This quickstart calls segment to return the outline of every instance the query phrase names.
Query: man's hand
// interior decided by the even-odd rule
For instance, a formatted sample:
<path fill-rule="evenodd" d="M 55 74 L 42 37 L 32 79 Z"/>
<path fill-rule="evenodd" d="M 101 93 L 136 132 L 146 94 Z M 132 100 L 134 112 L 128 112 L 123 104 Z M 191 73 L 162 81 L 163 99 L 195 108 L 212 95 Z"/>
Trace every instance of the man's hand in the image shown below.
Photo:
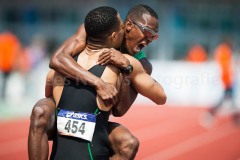
<path fill-rule="evenodd" d="M 117 102 L 117 96 L 118 92 L 114 85 L 109 83 L 107 83 L 101 80 L 100 79 L 98 83 L 97 81 L 96 90 L 96 91 L 98 95 L 103 101 L 106 106 L 111 106 L 116 104 Z"/>
<path fill-rule="evenodd" d="M 110 49 L 104 50 L 100 55 L 98 61 L 99 64 L 104 65 L 108 64 L 112 64 L 118 67 L 127 67 L 130 63 L 128 59 L 120 52 L 112 48 Z"/>

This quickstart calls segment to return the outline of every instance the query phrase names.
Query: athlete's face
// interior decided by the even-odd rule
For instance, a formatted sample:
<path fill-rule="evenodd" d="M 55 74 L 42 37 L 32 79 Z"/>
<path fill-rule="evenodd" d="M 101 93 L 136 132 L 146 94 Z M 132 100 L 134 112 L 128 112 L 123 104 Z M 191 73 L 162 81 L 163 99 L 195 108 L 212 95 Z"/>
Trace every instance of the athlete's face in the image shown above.
<path fill-rule="evenodd" d="M 157 32 L 158 32 L 158 19 L 149 15 L 150 14 L 144 14 L 143 13 L 142 18 L 141 17 L 138 21 L 136 20 L 127 19 L 125 25 L 125 46 L 128 51 L 131 55 L 133 55 L 137 53 L 154 40 L 156 40 L 158 37 L 159 36 Z"/>
<path fill-rule="evenodd" d="M 119 48 L 122 43 L 123 38 L 124 34 L 124 24 L 119 14 L 118 15 L 118 19 L 120 23 L 120 24 L 118 29 L 115 33 L 114 48 Z"/>
<path fill-rule="evenodd" d="M 122 19 L 121 20 L 119 13 L 118 15 L 117 18 L 118 16 L 119 25 L 113 33 L 112 31 L 112 33 L 109 37 L 108 42 L 107 42 L 109 47 L 111 48 L 115 48 L 116 49 L 120 47 L 121 46 L 124 34 L 124 25 Z"/>

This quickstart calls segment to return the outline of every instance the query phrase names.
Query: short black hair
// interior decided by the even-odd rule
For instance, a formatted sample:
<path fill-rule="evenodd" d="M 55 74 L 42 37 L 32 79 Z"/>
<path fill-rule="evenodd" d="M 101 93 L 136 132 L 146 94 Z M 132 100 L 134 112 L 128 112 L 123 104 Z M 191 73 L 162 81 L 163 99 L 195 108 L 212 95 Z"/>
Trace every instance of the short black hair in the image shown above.
<path fill-rule="evenodd" d="M 138 20 L 143 17 L 141 16 L 145 13 L 150 14 L 151 16 L 156 18 L 157 19 L 158 19 L 158 15 L 157 14 L 152 8 L 148 6 L 143 4 L 138 4 L 140 5 L 133 6 L 129 11 L 126 17 L 126 21 L 128 19 L 134 20 Z"/>
<path fill-rule="evenodd" d="M 117 16 L 118 14 L 118 13 L 114 8 L 106 6 L 102 6 L 94 9 L 89 12 L 85 18 L 84 24 L 88 39 L 89 38 L 102 38 L 104 39 L 115 30 L 118 28 L 119 28 L 120 22 Z"/>

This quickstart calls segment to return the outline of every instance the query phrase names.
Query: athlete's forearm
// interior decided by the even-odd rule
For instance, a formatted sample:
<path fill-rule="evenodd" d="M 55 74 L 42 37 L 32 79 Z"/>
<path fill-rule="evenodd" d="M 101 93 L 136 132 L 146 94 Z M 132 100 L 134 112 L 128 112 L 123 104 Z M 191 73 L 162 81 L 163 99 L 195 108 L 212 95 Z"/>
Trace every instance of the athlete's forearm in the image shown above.
<path fill-rule="evenodd" d="M 119 101 L 117 105 L 113 107 L 112 112 L 114 116 L 119 117 L 123 116 L 130 108 L 135 100 L 136 100 L 138 93 L 130 83 L 131 83 L 130 78 L 129 76 L 125 75 L 124 80 L 122 84 L 121 89 L 119 93 Z M 152 72 L 152 64 L 145 58 L 143 58 L 139 60 L 143 67 L 146 73 L 150 75 Z"/>
<path fill-rule="evenodd" d="M 79 54 L 86 46 L 86 42 L 78 37 L 81 35 L 77 35 L 70 38 L 55 52 L 50 61 L 49 67 L 62 74 L 63 75 L 68 77 L 72 79 L 84 83 L 82 84 L 87 84 L 96 87 L 98 83 L 101 79 L 97 77 L 83 68 L 73 59 L 73 57 Z"/>
<path fill-rule="evenodd" d="M 116 89 L 114 85 L 106 83 L 100 78 L 99 78 L 90 72 L 81 67 L 73 58 L 74 57 L 82 52 L 86 46 L 86 34 L 85 30 L 84 25 L 81 25 L 77 33 L 66 41 L 54 54 L 51 59 L 49 66 L 51 68 L 55 70 L 61 74 L 70 78 L 74 80 L 82 83 L 86 85 L 89 85 L 95 88 L 97 93 L 102 99 L 105 104 L 106 105 L 111 104 L 110 103 L 114 105 L 116 101 L 117 90 Z"/>
<path fill-rule="evenodd" d="M 121 91 L 119 93 L 119 101 L 117 105 L 113 107 L 112 112 L 113 116 L 120 117 L 124 115 L 129 109 L 132 105 L 136 98 L 138 94 L 132 86 L 131 86 L 129 77 L 127 76 L 125 76 L 122 81 L 121 87 Z"/>
<path fill-rule="evenodd" d="M 70 55 L 66 54 L 60 54 L 53 57 L 55 59 L 50 67 L 60 73 L 76 81 L 82 82 L 83 84 L 87 84 L 95 87 L 100 79 L 80 66 Z"/>

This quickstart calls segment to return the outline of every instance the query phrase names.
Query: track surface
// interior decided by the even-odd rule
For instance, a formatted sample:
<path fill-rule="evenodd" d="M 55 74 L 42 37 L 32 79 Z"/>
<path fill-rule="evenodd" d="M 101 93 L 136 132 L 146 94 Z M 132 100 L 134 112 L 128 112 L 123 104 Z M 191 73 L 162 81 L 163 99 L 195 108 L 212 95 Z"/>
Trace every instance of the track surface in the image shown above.
<path fill-rule="evenodd" d="M 130 129 L 133 134 L 140 140 L 140 147 L 137 155 L 136 160 L 240 160 L 240 126 L 235 123 L 229 115 L 221 116 L 217 116 L 213 125 L 209 128 L 205 128 L 199 125 L 199 119 L 204 112 L 204 109 L 194 108 L 163 107 L 147 106 L 133 106 L 123 118 L 110 118 L 111 120 L 119 122 Z M 29 123 L 29 117 L 25 119 L 20 119 L 4 122 L 0 122 L 0 126 L 1 130 L 0 135 L 0 160 L 27 160 L 27 139 Z"/>

